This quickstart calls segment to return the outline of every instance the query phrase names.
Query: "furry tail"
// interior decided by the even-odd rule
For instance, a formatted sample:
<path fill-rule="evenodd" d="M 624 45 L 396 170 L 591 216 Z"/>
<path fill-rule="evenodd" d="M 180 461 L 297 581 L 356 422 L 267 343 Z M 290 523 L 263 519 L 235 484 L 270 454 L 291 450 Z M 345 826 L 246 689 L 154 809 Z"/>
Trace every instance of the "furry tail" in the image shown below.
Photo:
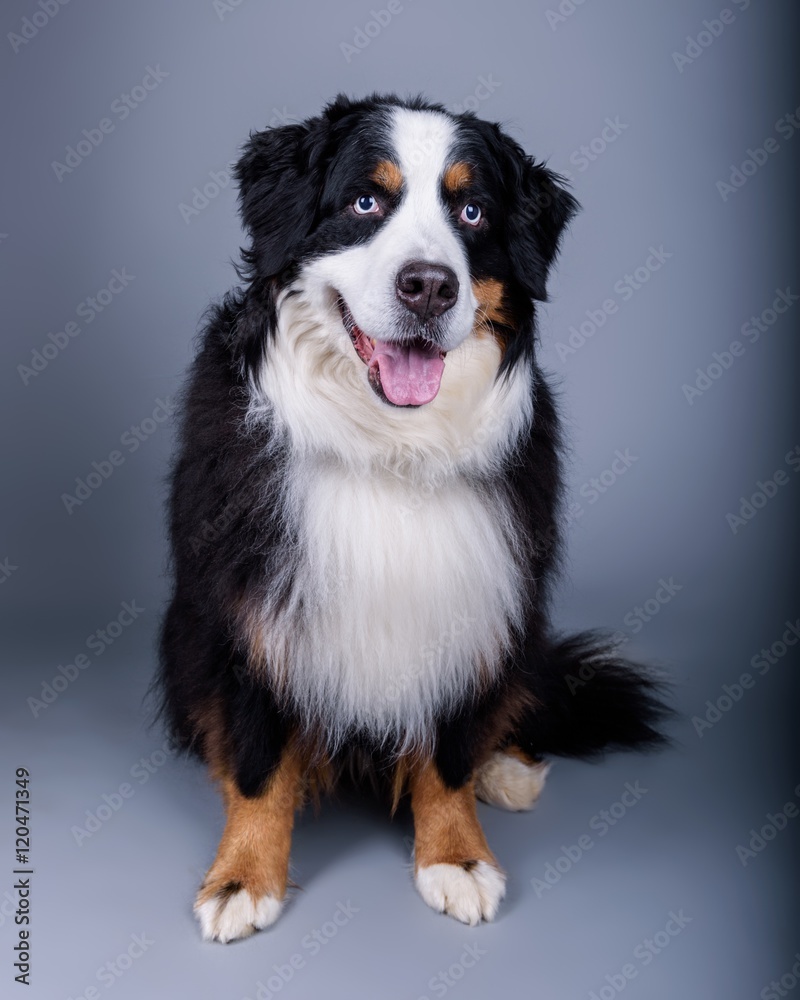
<path fill-rule="evenodd" d="M 553 755 L 567 757 L 592 758 L 613 750 L 655 750 L 670 744 L 660 727 L 675 714 L 662 699 L 668 685 L 648 675 L 645 667 L 624 659 L 609 639 L 592 632 L 585 632 L 556 642 L 550 646 L 537 672 L 536 683 L 537 706 L 526 717 L 515 733 L 515 741 L 533 757 Z"/>

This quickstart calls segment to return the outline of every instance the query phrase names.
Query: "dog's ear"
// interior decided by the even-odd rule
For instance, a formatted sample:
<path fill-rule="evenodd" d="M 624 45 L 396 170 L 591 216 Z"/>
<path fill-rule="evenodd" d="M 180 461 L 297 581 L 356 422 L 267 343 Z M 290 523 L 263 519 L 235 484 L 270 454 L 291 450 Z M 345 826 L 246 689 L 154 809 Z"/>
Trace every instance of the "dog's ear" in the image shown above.
<path fill-rule="evenodd" d="M 295 260 L 299 247 L 312 230 L 317 210 L 322 152 L 326 142 L 327 124 L 321 117 L 299 124 L 291 124 L 252 133 L 235 168 L 235 175 L 239 185 L 240 212 L 243 224 L 251 239 L 251 246 L 241 252 L 250 277 L 268 278 L 280 273 Z"/>
<path fill-rule="evenodd" d="M 556 257 L 565 228 L 580 208 L 579 203 L 564 187 L 564 179 L 526 155 L 516 143 L 504 136 L 510 157 L 509 170 L 512 195 L 509 210 L 509 246 L 512 264 L 517 279 L 532 298 L 543 301 L 547 300 L 546 285 L 549 270 Z"/>

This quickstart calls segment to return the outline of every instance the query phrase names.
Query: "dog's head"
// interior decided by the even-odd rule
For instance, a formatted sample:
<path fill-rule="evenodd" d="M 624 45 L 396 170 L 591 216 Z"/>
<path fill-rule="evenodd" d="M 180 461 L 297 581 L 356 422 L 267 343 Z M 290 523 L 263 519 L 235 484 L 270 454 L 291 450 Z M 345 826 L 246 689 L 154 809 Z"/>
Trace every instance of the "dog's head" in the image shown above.
<path fill-rule="evenodd" d="M 534 348 L 534 300 L 545 300 L 547 275 L 565 227 L 578 205 L 553 173 L 526 155 L 498 126 L 424 102 L 375 97 L 355 103 L 341 96 L 317 118 L 252 134 L 237 167 L 242 217 L 252 243 L 244 252 L 247 277 L 277 297 L 301 283 L 305 296 L 314 296 L 318 309 L 327 310 L 329 328 L 360 371 L 359 378 L 374 389 L 376 404 L 423 408 L 439 394 L 449 355 L 475 335 L 495 339 L 498 350 L 495 373 L 509 371 Z"/>

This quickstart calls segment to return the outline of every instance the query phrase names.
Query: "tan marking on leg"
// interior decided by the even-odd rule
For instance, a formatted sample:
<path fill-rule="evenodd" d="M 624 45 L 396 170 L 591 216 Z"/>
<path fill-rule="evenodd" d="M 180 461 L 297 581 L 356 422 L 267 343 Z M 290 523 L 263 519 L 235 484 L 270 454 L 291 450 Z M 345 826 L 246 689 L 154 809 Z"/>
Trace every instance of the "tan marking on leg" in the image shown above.
<path fill-rule="evenodd" d="M 475 791 L 472 780 L 456 791 L 446 787 L 433 763 L 427 762 L 412 772 L 409 782 L 415 827 L 415 868 L 441 863 L 461 865 L 482 860 L 497 864 L 494 856 L 488 846 L 477 816 Z"/>
<path fill-rule="evenodd" d="M 391 815 L 394 816 L 403 795 L 410 790 L 410 784 L 411 776 L 430 761 L 430 750 L 416 749 L 401 755 L 395 765 L 392 777 L 391 794 Z"/>
<path fill-rule="evenodd" d="M 388 193 L 394 195 L 399 194 L 403 185 L 403 175 L 399 167 L 389 160 L 381 160 L 372 172 L 371 179 Z"/>
<path fill-rule="evenodd" d="M 322 750 L 317 750 L 315 759 L 307 767 L 304 780 L 306 801 L 311 803 L 317 816 L 320 810 L 322 797 L 333 792 L 337 776 L 336 771 L 331 761 Z"/>
<path fill-rule="evenodd" d="M 505 892 L 505 877 L 489 848 L 478 820 L 474 788 L 471 781 L 458 790 L 447 789 L 433 763 L 428 762 L 413 771 L 409 781 L 415 825 L 415 884 L 425 902 L 436 911 L 446 913 L 463 922 L 472 925 L 493 919 Z"/>
<path fill-rule="evenodd" d="M 461 161 L 452 164 L 447 167 L 443 176 L 443 183 L 446 191 L 452 195 L 456 195 L 461 191 L 467 188 L 472 183 L 473 175 L 471 165 L 465 162 Z"/>
<path fill-rule="evenodd" d="M 395 814 L 403 794 L 406 789 L 409 777 L 410 767 L 407 757 L 401 757 L 398 761 L 395 767 L 392 781 L 391 816 Z"/>
<path fill-rule="evenodd" d="M 218 762 L 212 772 L 219 781 L 227 815 L 225 828 L 214 860 L 199 891 L 195 906 L 206 936 L 225 941 L 244 936 L 275 919 L 286 894 L 291 837 L 295 811 L 301 802 L 305 761 L 296 747 L 287 746 L 263 793 L 250 799 L 242 795 L 229 768 Z M 263 917 L 259 917 L 259 904 L 269 903 Z M 225 914 L 226 909 L 234 906 L 237 912 Z"/>

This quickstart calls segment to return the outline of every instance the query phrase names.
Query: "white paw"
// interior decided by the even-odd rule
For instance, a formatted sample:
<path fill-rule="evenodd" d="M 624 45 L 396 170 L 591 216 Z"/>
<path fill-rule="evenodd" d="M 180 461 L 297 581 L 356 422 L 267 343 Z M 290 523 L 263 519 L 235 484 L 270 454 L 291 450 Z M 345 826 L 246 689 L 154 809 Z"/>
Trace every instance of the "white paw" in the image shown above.
<path fill-rule="evenodd" d="M 257 900 L 246 890 L 240 890 L 234 893 L 222 896 L 214 896 L 203 902 L 198 901 L 195 905 L 195 912 L 200 924 L 202 936 L 206 940 L 216 940 L 223 943 L 247 937 L 258 929 L 264 929 L 276 921 L 282 909 L 282 901 L 268 894 Z"/>
<path fill-rule="evenodd" d="M 490 921 L 494 918 L 505 892 L 505 875 L 493 865 L 485 861 L 476 861 L 468 869 L 459 865 L 442 863 L 419 868 L 415 877 L 416 886 L 425 902 L 435 910 L 446 913 L 469 925 L 476 925 L 482 920 Z"/>
<path fill-rule="evenodd" d="M 475 792 L 482 801 L 513 811 L 528 810 L 534 806 L 543 789 L 550 764 L 544 761 L 528 764 L 515 755 L 504 752 L 496 752 L 476 773 Z"/>

